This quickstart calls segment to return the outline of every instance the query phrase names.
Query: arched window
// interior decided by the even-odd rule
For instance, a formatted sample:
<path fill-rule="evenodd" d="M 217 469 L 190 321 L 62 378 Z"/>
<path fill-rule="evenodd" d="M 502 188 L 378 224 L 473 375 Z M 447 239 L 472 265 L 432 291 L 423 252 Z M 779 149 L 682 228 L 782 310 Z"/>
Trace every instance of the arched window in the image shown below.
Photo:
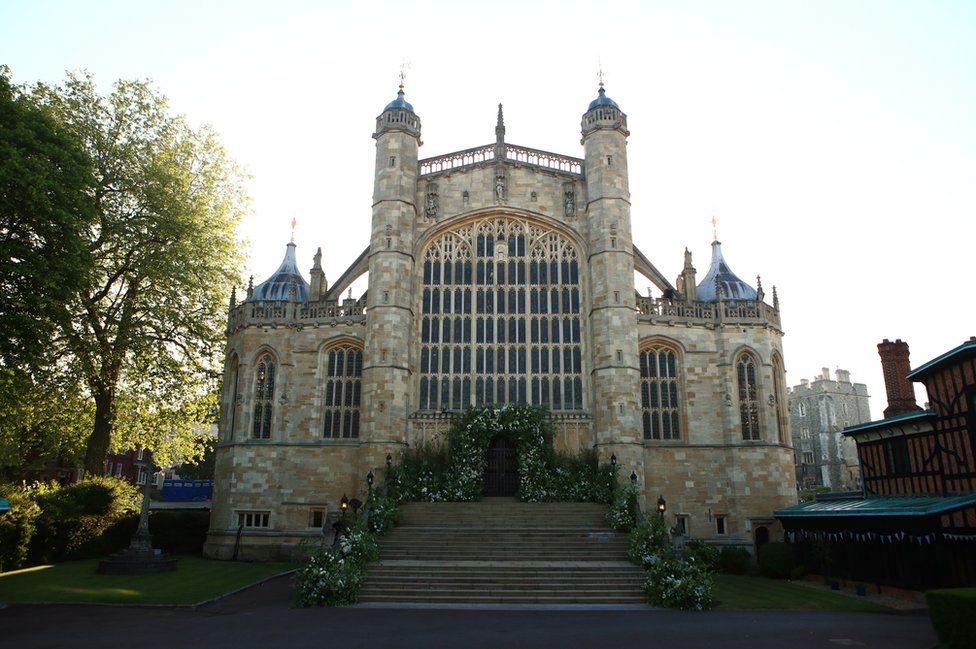
<path fill-rule="evenodd" d="M 757 382 L 757 363 L 751 354 L 745 353 L 740 355 L 736 363 L 737 381 L 739 397 L 740 421 L 743 440 L 756 440 L 760 439 L 759 428 L 759 400 Z"/>
<path fill-rule="evenodd" d="M 362 349 L 351 344 L 342 344 L 331 348 L 326 352 L 324 413 L 323 434 L 324 438 L 349 438 L 358 437 L 360 417 L 361 385 L 361 376 L 363 356 Z"/>
<path fill-rule="evenodd" d="M 419 324 L 420 346 L 419 409 L 424 410 L 458 410 L 474 405 L 529 403 L 561 410 L 582 410 L 580 259 L 574 242 L 557 230 L 506 216 L 464 223 L 430 241 L 423 249 Z"/>
<path fill-rule="evenodd" d="M 777 420 L 778 432 L 778 440 L 783 443 L 787 443 L 788 431 L 788 422 L 787 401 L 785 397 L 785 373 L 782 361 L 778 354 L 774 354 L 773 359 L 773 373 L 775 408 Z"/>
<path fill-rule="evenodd" d="M 268 353 L 264 353 L 260 358 L 256 369 L 252 437 L 256 439 L 270 439 L 276 374 L 276 364 L 272 356 Z"/>
<path fill-rule="evenodd" d="M 229 371 L 227 375 L 230 382 L 230 386 L 228 393 L 230 398 L 228 404 L 227 428 L 224 433 L 224 439 L 233 439 L 236 431 L 236 421 L 240 370 L 238 358 L 235 354 L 232 358 Z"/>
<path fill-rule="evenodd" d="M 642 349 L 640 356 L 640 390 L 644 439 L 680 439 L 681 435 L 678 369 L 679 371 L 679 357 L 673 348 L 661 345 L 655 345 Z"/>

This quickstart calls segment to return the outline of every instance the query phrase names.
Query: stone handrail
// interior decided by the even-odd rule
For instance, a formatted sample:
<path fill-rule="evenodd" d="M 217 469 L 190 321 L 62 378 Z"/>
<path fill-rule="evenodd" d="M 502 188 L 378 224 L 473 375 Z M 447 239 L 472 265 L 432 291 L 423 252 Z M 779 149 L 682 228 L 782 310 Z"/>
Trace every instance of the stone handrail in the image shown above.
<path fill-rule="evenodd" d="M 582 175 L 583 160 L 549 152 L 512 145 L 507 145 L 505 151 L 506 159 L 519 163 L 576 175 Z"/>
<path fill-rule="evenodd" d="M 490 144 L 421 160 L 419 162 L 419 171 L 420 177 L 477 165 L 495 160 L 495 144 Z"/>
<path fill-rule="evenodd" d="M 684 301 L 661 298 L 637 297 L 638 321 L 656 323 L 725 324 L 768 324 L 777 328 L 781 327 L 780 313 L 775 308 L 760 301 L 726 301 L 718 302 Z"/>
<path fill-rule="evenodd" d="M 365 322 L 365 306 L 363 302 L 355 299 L 345 299 L 341 303 L 337 300 L 329 300 L 304 304 L 295 302 L 256 302 L 246 301 L 231 309 L 228 319 L 228 332 L 250 325 L 310 326 L 328 324 Z"/>
<path fill-rule="evenodd" d="M 505 160 L 520 165 L 525 165 L 577 176 L 583 176 L 583 160 L 581 159 L 526 147 L 504 144 L 500 146 L 493 144 L 489 144 L 418 161 L 419 163 L 419 176 L 424 177 L 476 166 L 497 160 L 497 156 L 500 150 Z"/>

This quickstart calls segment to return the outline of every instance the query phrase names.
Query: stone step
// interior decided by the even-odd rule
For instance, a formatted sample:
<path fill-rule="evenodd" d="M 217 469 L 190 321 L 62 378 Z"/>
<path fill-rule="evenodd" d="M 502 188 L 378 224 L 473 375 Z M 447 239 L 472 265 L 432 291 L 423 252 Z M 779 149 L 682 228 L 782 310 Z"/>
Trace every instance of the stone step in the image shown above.
<path fill-rule="evenodd" d="M 600 568 L 596 569 L 572 568 L 529 569 L 521 568 L 506 568 L 480 569 L 461 568 L 450 566 L 445 567 L 434 565 L 414 566 L 410 568 L 377 564 L 370 568 L 370 576 L 397 578 L 441 578 L 445 579 L 460 578 L 483 579 L 592 579 L 643 578 L 643 573 L 635 566 L 631 569 Z"/>
<path fill-rule="evenodd" d="M 638 591 L 631 593 L 580 592 L 574 593 L 555 593 L 544 591 L 530 592 L 495 593 L 489 594 L 460 591 L 432 593 L 423 592 L 376 591 L 374 592 L 362 592 L 359 598 L 359 602 L 436 603 L 492 604 L 625 604 L 647 603 L 644 594 Z"/>
<path fill-rule="evenodd" d="M 420 589 L 425 590 L 440 589 L 486 591 L 496 589 L 527 590 L 598 590 L 602 589 L 625 590 L 639 589 L 643 581 L 639 579 L 617 579 L 603 582 L 593 581 L 558 581 L 542 580 L 508 581 L 473 580 L 469 581 L 440 579 L 436 580 L 414 580 L 404 577 L 399 579 L 371 578 L 364 582 L 364 586 L 373 589 Z"/>
<path fill-rule="evenodd" d="M 601 604 L 642 603 L 646 600 L 640 589 L 644 572 L 627 561 L 628 536 L 614 533 L 605 522 L 606 506 L 592 503 L 522 503 L 512 499 L 489 499 L 471 503 L 410 503 L 401 507 L 399 525 L 380 540 L 380 562 L 371 566 L 359 600 L 363 602 L 462 603 L 473 604 Z"/>

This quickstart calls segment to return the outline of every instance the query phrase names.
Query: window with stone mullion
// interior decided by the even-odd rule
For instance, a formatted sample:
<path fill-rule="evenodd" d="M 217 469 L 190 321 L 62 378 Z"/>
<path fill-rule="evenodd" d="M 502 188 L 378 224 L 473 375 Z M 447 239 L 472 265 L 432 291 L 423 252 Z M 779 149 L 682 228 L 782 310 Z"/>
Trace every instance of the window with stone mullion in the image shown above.
<path fill-rule="evenodd" d="M 273 403 L 276 373 L 276 363 L 270 354 L 265 353 L 261 357 L 256 368 L 252 433 L 252 437 L 256 439 L 270 439 L 273 411 Z"/>
<path fill-rule="evenodd" d="M 663 346 L 654 346 L 642 350 L 640 354 L 640 393 L 644 439 L 680 439 L 681 435 L 678 366 L 678 357 L 673 349 Z"/>
<path fill-rule="evenodd" d="M 756 371 L 756 364 L 754 358 L 748 354 L 744 354 L 737 360 L 736 367 L 740 414 L 740 423 L 743 440 L 760 440 L 759 419 L 759 404 Z"/>
<path fill-rule="evenodd" d="M 326 374 L 323 423 L 323 437 L 328 438 L 358 438 L 360 415 L 362 356 L 362 349 L 351 345 L 344 345 L 327 350 L 326 363 Z"/>
<path fill-rule="evenodd" d="M 575 251 L 560 239 L 547 235 L 550 248 L 566 258 L 559 261 L 538 261 L 539 251 L 530 256 L 524 223 L 493 220 L 478 227 L 461 228 L 431 243 L 425 251 L 423 272 L 419 406 L 421 410 L 457 410 L 472 405 L 533 403 L 557 410 L 583 408 L 581 370 L 578 271 Z M 547 328 L 545 339 L 538 330 L 543 322 Z M 535 339 L 530 341 L 530 327 L 535 322 Z M 565 338 L 552 332 L 566 330 Z M 562 374 L 553 370 L 557 365 L 563 368 Z M 558 353 L 560 357 L 558 364 L 552 358 Z"/>

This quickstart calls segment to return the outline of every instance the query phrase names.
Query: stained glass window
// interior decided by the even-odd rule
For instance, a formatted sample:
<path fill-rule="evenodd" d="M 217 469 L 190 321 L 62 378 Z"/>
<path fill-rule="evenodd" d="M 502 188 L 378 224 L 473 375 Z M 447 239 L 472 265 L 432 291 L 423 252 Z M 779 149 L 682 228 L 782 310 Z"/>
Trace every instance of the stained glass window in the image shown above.
<path fill-rule="evenodd" d="M 256 369 L 252 437 L 258 439 L 270 439 L 273 411 L 273 403 L 275 387 L 276 364 L 273 358 L 269 353 L 265 353 L 260 358 Z"/>
<path fill-rule="evenodd" d="M 681 434 L 678 367 L 678 356 L 672 348 L 655 344 L 642 350 L 640 354 L 640 395 L 642 415 L 643 433 L 645 439 L 681 439 Z"/>
<path fill-rule="evenodd" d="M 462 225 L 430 242 L 424 250 L 422 276 L 424 289 L 421 297 L 419 406 L 421 410 L 459 410 L 469 406 L 516 403 L 544 404 L 554 410 L 581 410 L 585 404 L 582 389 L 579 256 L 574 244 L 559 232 L 512 218 L 492 218 Z"/>
<path fill-rule="evenodd" d="M 361 381 L 363 350 L 353 345 L 341 345 L 330 348 L 326 353 L 323 437 L 329 438 L 351 438 L 358 437 L 360 419 Z"/>

